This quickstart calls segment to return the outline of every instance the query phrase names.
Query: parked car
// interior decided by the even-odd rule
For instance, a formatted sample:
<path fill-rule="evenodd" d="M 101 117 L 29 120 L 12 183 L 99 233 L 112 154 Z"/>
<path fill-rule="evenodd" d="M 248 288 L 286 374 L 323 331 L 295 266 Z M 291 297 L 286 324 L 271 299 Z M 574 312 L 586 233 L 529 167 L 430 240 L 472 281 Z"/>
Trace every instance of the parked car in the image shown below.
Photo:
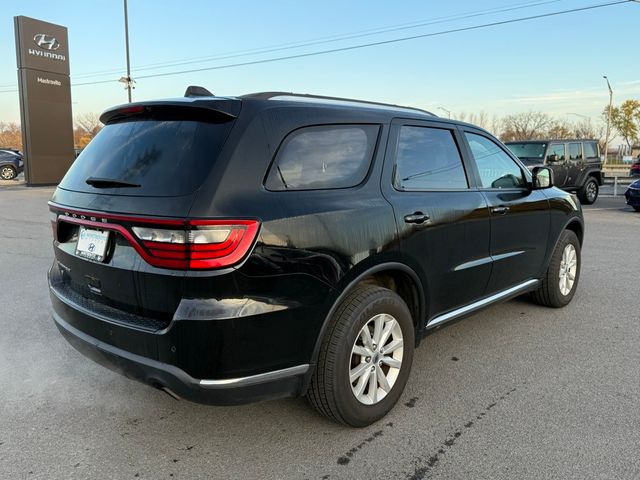
<path fill-rule="evenodd" d="M 598 140 L 589 140 L 577 139 L 575 140 L 543 140 L 520 142 L 507 142 L 506 144 L 513 153 L 526 165 L 530 168 L 540 165 L 545 165 L 552 169 L 554 176 L 554 184 L 558 187 L 571 192 L 577 192 L 580 201 L 584 204 L 593 204 L 596 200 L 599 192 L 599 188 L 604 182 Z"/>
<path fill-rule="evenodd" d="M 8 148 L 0 149 L 0 179 L 5 180 L 12 180 L 24 170 L 24 163 L 22 153 L 17 150 Z"/>
<path fill-rule="evenodd" d="M 631 164 L 629 175 L 632 176 L 640 176 L 640 156 L 639 154 L 635 161 Z"/>
<path fill-rule="evenodd" d="M 640 212 L 640 180 L 636 180 L 636 181 L 629 185 L 625 193 L 626 203 L 634 208 L 635 212 Z"/>
<path fill-rule="evenodd" d="M 494 303 L 530 292 L 537 303 L 558 308 L 570 303 L 578 284 L 584 227 L 580 204 L 574 196 L 553 187 L 551 170 L 543 166 L 530 171 L 488 132 L 472 125 L 437 117 L 417 109 L 360 101 L 281 93 L 252 94 L 240 97 L 214 97 L 201 89 L 189 88 L 187 98 L 135 103 L 109 109 L 100 117 L 105 126 L 83 151 L 56 189 L 50 204 L 55 259 L 48 275 L 54 319 L 59 330 L 75 348 L 99 362 L 178 397 L 209 404 L 223 405 L 305 394 L 313 406 L 330 419 L 352 426 L 365 426 L 383 417 L 397 402 L 409 377 L 414 350 L 428 332 Z"/>

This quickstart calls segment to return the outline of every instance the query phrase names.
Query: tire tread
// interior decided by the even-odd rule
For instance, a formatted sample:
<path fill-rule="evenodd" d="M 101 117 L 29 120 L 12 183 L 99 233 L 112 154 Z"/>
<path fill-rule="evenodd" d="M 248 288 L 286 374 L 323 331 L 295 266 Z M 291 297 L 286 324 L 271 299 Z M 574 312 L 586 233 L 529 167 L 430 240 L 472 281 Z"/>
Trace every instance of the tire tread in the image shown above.
<path fill-rule="evenodd" d="M 335 399 L 332 383 L 327 378 L 333 376 L 336 367 L 333 361 L 335 351 L 340 348 L 340 344 L 345 335 L 351 320 L 362 304 L 367 304 L 373 295 L 389 292 L 385 288 L 374 285 L 363 285 L 357 287 L 345 297 L 333 315 L 321 346 L 316 367 L 315 367 L 307 393 L 307 397 L 312 406 L 323 415 L 332 420 L 345 425 L 349 425 L 339 412 Z"/>
<path fill-rule="evenodd" d="M 548 267 L 537 290 L 531 292 L 531 297 L 534 302 L 541 305 L 549 307 L 558 308 L 567 304 L 573 296 L 573 291 L 569 300 L 565 302 L 559 295 L 558 277 L 556 273 L 559 269 L 564 248 L 569 243 L 573 243 L 578 246 L 578 257 L 579 255 L 579 243 L 577 237 L 573 231 L 569 230 L 564 230 L 561 234 L 560 238 L 553 253 Z M 574 288 L 574 293 L 579 279 L 580 263 L 578 266 L 578 274 Z"/>

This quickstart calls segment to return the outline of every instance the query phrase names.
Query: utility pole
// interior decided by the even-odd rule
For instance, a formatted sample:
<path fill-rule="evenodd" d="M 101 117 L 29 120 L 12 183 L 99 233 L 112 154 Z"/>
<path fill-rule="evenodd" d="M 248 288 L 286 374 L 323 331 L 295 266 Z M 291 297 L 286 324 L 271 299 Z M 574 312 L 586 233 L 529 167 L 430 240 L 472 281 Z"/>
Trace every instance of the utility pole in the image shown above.
<path fill-rule="evenodd" d="M 609 92 L 609 103 L 607 117 L 607 125 L 606 132 L 605 145 L 604 160 L 603 165 L 606 165 L 607 162 L 608 148 L 610 133 L 610 127 L 612 108 L 612 100 L 613 94 L 611 86 L 608 79 L 606 75 L 602 77 L 606 80 Z"/>
<path fill-rule="evenodd" d="M 128 11 L 127 0 L 124 0 L 124 11 L 125 33 L 126 59 L 127 76 L 120 79 L 121 82 L 125 83 L 125 87 L 128 91 L 128 102 L 131 103 L 132 101 L 132 90 L 134 82 L 131 77 L 130 67 L 129 44 L 128 17 Z"/>

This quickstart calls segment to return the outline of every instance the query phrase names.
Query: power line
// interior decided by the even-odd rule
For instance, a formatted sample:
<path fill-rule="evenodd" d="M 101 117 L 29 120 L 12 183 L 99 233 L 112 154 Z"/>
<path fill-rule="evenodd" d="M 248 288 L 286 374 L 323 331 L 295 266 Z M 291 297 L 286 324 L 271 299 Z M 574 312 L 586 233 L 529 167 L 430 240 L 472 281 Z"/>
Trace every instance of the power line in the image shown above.
<path fill-rule="evenodd" d="M 477 17 L 502 13 L 559 2 L 564 0 L 546 0 L 544 1 L 529 1 L 506 7 L 496 7 L 434 18 L 429 20 L 423 20 L 380 27 L 302 41 L 291 42 L 272 46 L 205 56 L 167 62 L 158 62 L 137 67 L 135 71 L 154 70 L 175 66 L 199 63 L 215 60 L 221 60 L 246 56 L 250 56 L 329 43 L 404 30 Z M 79 79 L 122 73 L 122 68 L 75 74 L 73 79 Z M 15 84 L 0 85 L 0 88 L 14 87 Z M 93 84 L 90 81 L 78 85 Z M 12 89 L 6 91 L 16 91 Z"/>
<path fill-rule="evenodd" d="M 411 29 L 458 20 L 501 13 L 544 5 L 552 3 L 557 3 L 564 0 L 545 0 L 547 1 L 527 2 L 504 8 L 500 7 L 440 17 L 428 20 L 399 24 L 337 35 L 311 40 L 286 43 L 273 46 L 227 53 L 197 57 L 169 62 L 159 62 L 136 67 L 136 71 L 153 70 L 175 66 L 206 62 L 207 61 L 228 59 L 293 49 L 347 40 L 397 31 Z M 83 78 L 113 73 L 121 73 L 121 68 L 96 72 L 75 75 L 74 78 Z"/>
<path fill-rule="evenodd" d="M 635 0 L 620 0 L 612 2 L 605 3 L 536 15 L 482 24 L 411 36 L 337 48 L 266 59 L 193 69 L 153 74 L 137 77 L 138 79 L 153 78 L 177 75 L 181 74 L 223 69 L 282 61 L 353 50 L 407 41 L 417 39 L 475 30 L 508 24 L 556 16 L 583 11 L 585 11 L 633 2 Z"/>
<path fill-rule="evenodd" d="M 469 31 L 550 17 L 607 7 L 633 2 L 638 3 L 634 0 L 620 0 L 611 2 L 553 12 L 482 24 L 404 37 L 342 47 L 318 51 L 251 61 L 177 71 L 152 74 L 136 77 L 140 79 L 163 77 L 184 74 L 254 65 L 315 56 L 341 52 L 407 41 L 412 40 Z M 75 83 L 71 86 L 94 85 L 114 82 L 117 80 L 103 80 L 89 82 Z M 0 91 L 0 93 L 16 92 L 16 89 Z"/>

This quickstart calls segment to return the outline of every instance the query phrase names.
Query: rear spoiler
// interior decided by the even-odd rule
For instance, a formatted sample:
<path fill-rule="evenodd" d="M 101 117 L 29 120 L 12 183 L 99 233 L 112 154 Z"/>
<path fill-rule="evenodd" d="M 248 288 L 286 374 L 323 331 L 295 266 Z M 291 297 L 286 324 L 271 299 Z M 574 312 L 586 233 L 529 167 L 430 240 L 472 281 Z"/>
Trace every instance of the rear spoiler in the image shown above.
<path fill-rule="evenodd" d="M 205 101 L 195 98 L 186 100 L 180 99 L 119 105 L 111 108 L 102 113 L 100 120 L 103 124 L 107 124 L 132 117 L 148 118 L 203 121 L 218 123 L 222 123 L 236 119 L 241 106 L 241 100 L 235 99 L 212 99 Z"/>

